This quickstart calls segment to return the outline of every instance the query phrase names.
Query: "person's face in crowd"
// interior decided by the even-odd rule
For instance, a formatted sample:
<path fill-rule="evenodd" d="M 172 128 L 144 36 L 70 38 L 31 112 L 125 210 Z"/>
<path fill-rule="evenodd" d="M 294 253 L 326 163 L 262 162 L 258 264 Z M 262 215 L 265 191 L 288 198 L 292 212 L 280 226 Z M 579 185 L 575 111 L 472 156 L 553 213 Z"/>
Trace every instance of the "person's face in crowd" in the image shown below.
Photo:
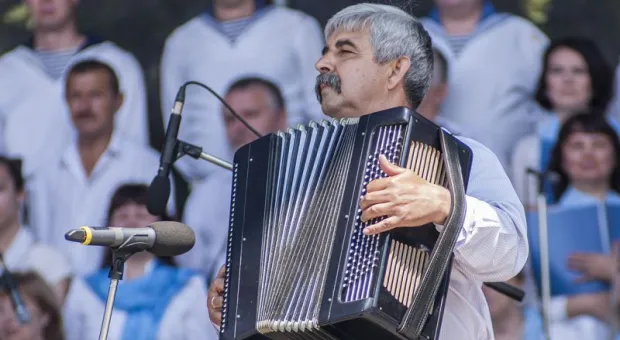
<path fill-rule="evenodd" d="M 547 95 L 552 106 L 555 110 L 559 110 L 573 112 L 586 108 L 591 100 L 592 94 L 592 85 L 588 67 L 586 62 L 582 55 L 571 49 L 564 47 L 559 47 L 549 55 L 548 61 L 548 70 L 546 75 Z"/>
<path fill-rule="evenodd" d="M 36 29 L 44 31 L 54 31 L 63 27 L 73 19 L 75 7 L 79 1 L 77 0 L 25 0 L 30 12 Z"/>
<path fill-rule="evenodd" d="M 357 117 L 384 109 L 389 99 L 389 91 L 395 88 L 406 70 L 401 70 L 397 77 L 392 77 L 392 70 L 394 63 L 388 63 L 381 65 L 375 61 L 373 49 L 370 40 L 369 32 L 366 30 L 357 32 L 351 32 L 339 31 L 332 34 L 327 40 L 323 55 L 315 65 L 320 74 L 317 79 L 316 91 L 324 113 L 331 117 L 338 118 Z M 400 67 L 408 69 L 408 64 Z"/>
<path fill-rule="evenodd" d="M 28 324 L 22 325 L 19 322 L 9 298 L 6 294 L 0 294 L 0 340 L 38 340 L 45 339 L 44 331 L 50 321 L 49 316 L 41 311 L 39 307 L 25 294 L 21 295 L 23 299 L 30 316 L 31 320 Z"/>
<path fill-rule="evenodd" d="M 286 128 L 286 111 L 277 108 L 273 98 L 265 88 L 259 85 L 255 85 L 244 88 L 233 90 L 226 95 L 225 100 L 231 107 L 237 113 L 262 135 L 282 130 Z M 258 138 L 256 135 L 237 119 L 225 108 L 223 114 L 227 137 L 234 151 Z"/>
<path fill-rule="evenodd" d="M 482 3 L 482 0 L 434 0 L 436 6 L 440 8 L 447 8 L 456 7 L 471 6 L 478 5 Z"/>
<path fill-rule="evenodd" d="M 615 163 L 614 148 L 609 136 L 601 133 L 591 133 L 575 132 L 571 133 L 562 147 L 562 166 L 571 183 L 591 183 L 595 184 L 608 182 L 616 165 Z"/>
<path fill-rule="evenodd" d="M 488 304 L 489 308 L 490 314 L 493 320 L 503 320 L 513 312 L 515 308 L 518 308 L 518 302 L 507 296 L 488 287 L 483 285 L 482 288 L 483 292 Z M 522 289 L 523 284 L 521 279 L 514 277 L 506 283 Z"/>
<path fill-rule="evenodd" d="M 252 2 L 255 0 L 215 0 L 214 2 L 216 6 L 219 6 L 225 8 L 236 8 L 248 2 Z"/>
<path fill-rule="evenodd" d="M 18 220 L 19 216 L 20 206 L 24 198 L 24 193 L 17 190 L 15 183 L 6 164 L 0 163 L 0 231 Z"/>
<path fill-rule="evenodd" d="M 146 206 L 144 205 L 133 203 L 129 203 L 116 208 L 111 216 L 110 220 L 111 226 L 118 227 L 144 227 L 161 219 L 149 213 Z"/>
<path fill-rule="evenodd" d="M 104 70 L 94 70 L 86 72 L 72 74 L 68 80 L 67 91 L 67 101 L 70 109 L 72 122 L 78 131 L 81 137 L 92 138 L 111 133 L 114 127 L 114 118 L 115 114 L 122 105 L 122 96 L 114 91 L 111 85 L 110 74 Z"/>

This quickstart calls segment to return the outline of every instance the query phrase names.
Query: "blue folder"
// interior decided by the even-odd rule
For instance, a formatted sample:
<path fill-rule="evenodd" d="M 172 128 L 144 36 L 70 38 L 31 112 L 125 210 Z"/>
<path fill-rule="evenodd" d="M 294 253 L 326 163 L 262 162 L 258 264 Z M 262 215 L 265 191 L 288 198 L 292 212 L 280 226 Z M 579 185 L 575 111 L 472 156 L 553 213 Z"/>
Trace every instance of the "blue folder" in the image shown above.
<path fill-rule="evenodd" d="M 607 291 L 611 288 L 607 283 L 599 282 L 575 283 L 576 279 L 580 277 L 581 273 L 574 272 L 568 269 L 567 264 L 568 257 L 573 253 L 600 253 L 609 254 L 611 249 L 611 243 L 620 240 L 620 205 L 589 205 L 567 207 L 557 206 L 548 208 L 548 242 L 549 262 L 552 296 L 581 294 Z M 537 285 L 540 290 L 540 250 L 538 220 L 538 212 L 531 212 L 527 214 L 528 236 L 530 247 L 531 260 Z"/>

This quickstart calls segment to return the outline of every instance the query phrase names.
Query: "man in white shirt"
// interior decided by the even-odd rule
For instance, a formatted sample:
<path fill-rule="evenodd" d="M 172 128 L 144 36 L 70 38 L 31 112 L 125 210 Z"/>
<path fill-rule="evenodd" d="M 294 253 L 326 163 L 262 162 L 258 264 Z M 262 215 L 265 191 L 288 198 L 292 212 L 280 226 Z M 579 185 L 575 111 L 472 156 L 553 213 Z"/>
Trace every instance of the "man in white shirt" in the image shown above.
<path fill-rule="evenodd" d="M 345 8 L 330 19 L 325 30 L 327 45 L 323 51 L 323 56 L 315 65 L 322 75 L 317 81 L 323 112 L 331 117 L 355 117 L 395 107 L 418 107 L 430 82 L 433 64 L 431 40 L 419 21 L 397 7 L 372 4 L 359 4 Z M 519 273 L 527 260 L 528 248 L 524 210 L 496 156 L 484 146 L 470 139 L 458 137 L 473 150 L 473 160 L 466 196 L 466 210 L 465 221 L 454 250 L 454 260 L 440 338 L 448 340 L 493 340 L 493 332 L 488 307 L 481 288 L 483 282 L 506 281 Z M 416 226 L 434 222 L 440 232 L 450 209 L 451 199 L 448 189 L 428 183 L 407 170 L 402 169 L 382 159 L 382 168 L 391 177 L 371 182 L 367 188 L 367 195 L 360 201 L 364 219 L 385 216 L 382 221 L 366 230 L 369 235 L 398 227 Z M 207 302 L 212 322 L 218 326 L 221 318 L 224 266 L 211 286 Z M 399 197 L 397 201 L 385 201 L 390 197 Z"/>
<path fill-rule="evenodd" d="M 116 119 L 117 126 L 123 130 L 126 136 L 148 146 L 148 130 L 145 87 L 142 69 L 134 56 L 111 42 L 92 36 L 85 35 L 78 31 L 76 15 L 77 0 L 25 0 L 34 26 L 33 35 L 29 40 L 3 55 L 0 59 L 0 89 L 3 93 L 0 97 L 0 144 L 8 155 L 21 158 L 24 162 L 24 176 L 29 179 L 38 169 L 46 167 L 49 162 L 58 158 L 59 154 L 71 139 L 72 129 L 67 107 L 63 95 L 66 71 L 70 65 L 86 58 L 95 58 L 109 64 L 118 75 L 121 89 L 126 97 Z"/>
<path fill-rule="evenodd" d="M 299 11 L 269 4 L 267 0 L 215 0 L 211 9 L 176 29 L 166 41 L 161 64 L 161 93 L 163 118 L 166 126 L 178 88 L 188 81 L 200 81 L 221 95 L 239 77 L 253 75 L 266 79 L 276 84 L 282 91 L 289 113 L 291 126 L 314 119 L 322 119 L 322 114 L 314 93 L 314 84 L 317 73 L 314 64 L 324 43 L 317 20 Z M 232 158 L 232 151 L 227 144 L 224 124 L 219 113 L 221 103 L 205 90 L 193 85 L 188 87 L 183 113 L 184 121 L 178 135 L 183 140 L 206 148 L 206 152 L 227 160 Z M 184 157 L 174 164 L 189 181 L 205 178 L 213 169 L 210 165 Z"/>
<path fill-rule="evenodd" d="M 459 134 L 459 129 L 449 120 L 443 116 L 439 115 L 442 104 L 448 92 L 448 64 L 443 53 L 436 48 L 433 51 L 434 58 L 432 79 L 424 98 L 417 109 L 417 112 L 426 118 L 434 122 L 438 125 L 446 129 L 453 134 Z"/>
<path fill-rule="evenodd" d="M 77 135 L 70 145 L 65 149 L 59 161 L 49 164 L 43 173 L 36 175 L 37 180 L 33 187 L 33 226 L 39 239 L 43 242 L 63 250 L 70 260 L 75 274 L 86 274 L 99 267 L 104 248 L 100 247 L 90 247 L 68 242 L 63 238 L 67 231 L 84 225 L 97 226 L 107 226 L 107 211 L 112 194 L 120 185 L 128 183 L 149 184 L 156 172 L 159 165 L 159 156 L 156 151 L 142 144 L 124 137 L 123 131 L 115 129 L 114 118 L 123 102 L 124 97 L 120 90 L 118 78 L 110 66 L 95 60 L 84 60 L 72 66 L 68 74 L 66 88 L 66 99 Z M 169 201 L 169 207 L 174 207 L 174 203 Z"/>
<path fill-rule="evenodd" d="M 230 171 L 221 169 L 214 169 L 213 174 L 193 186 L 185 207 L 184 222 L 193 228 L 197 236 L 197 245 L 189 252 L 178 257 L 177 261 L 182 265 L 198 269 L 210 280 L 216 273 L 224 259 L 227 234 L 228 214 L 230 206 L 232 175 Z M 226 92 L 225 100 L 245 121 L 262 135 L 286 129 L 287 124 L 287 113 L 284 100 L 280 89 L 274 84 L 262 78 L 250 77 L 236 80 Z M 222 114 L 225 125 L 227 140 L 232 150 L 236 150 L 242 146 L 256 139 L 256 135 L 252 132 L 226 109 L 222 107 Z"/>
<path fill-rule="evenodd" d="M 513 147 L 518 140 L 533 131 L 535 124 L 540 117 L 540 112 L 535 105 L 534 94 L 541 69 L 542 58 L 548 39 L 539 29 L 525 19 L 506 13 L 498 13 L 490 0 L 435 0 L 436 8 L 422 21 L 432 38 L 433 44 L 441 49 L 450 65 L 448 93 L 443 103 L 440 115 L 449 119 L 459 127 L 463 136 L 472 138 L 490 148 L 498 157 L 503 166 L 507 171 Z"/>

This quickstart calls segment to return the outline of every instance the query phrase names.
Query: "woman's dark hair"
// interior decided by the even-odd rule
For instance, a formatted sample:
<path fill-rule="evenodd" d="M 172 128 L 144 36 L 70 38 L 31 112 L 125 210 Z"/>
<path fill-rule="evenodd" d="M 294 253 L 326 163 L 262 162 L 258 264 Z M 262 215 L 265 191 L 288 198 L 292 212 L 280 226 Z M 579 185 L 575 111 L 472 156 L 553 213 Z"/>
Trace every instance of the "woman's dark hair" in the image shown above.
<path fill-rule="evenodd" d="M 107 215 L 107 224 L 110 225 L 113 213 L 119 208 L 128 204 L 147 205 L 148 191 L 148 187 L 143 184 L 124 184 L 116 190 L 111 199 Z M 112 264 L 112 251 L 108 248 L 101 264 L 101 268 L 109 268 Z M 172 257 L 157 257 L 164 264 L 172 266 L 177 266 L 176 263 Z M 170 221 L 173 220 L 165 212 L 163 216 L 158 216 L 160 221 Z"/>
<path fill-rule="evenodd" d="M 608 136 L 612 144 L 614 150 L 615 162 L 614 169 L 611 175 L 610 184 L 610 189 L 620 193 L 620 143 L 618 135 L 614 129 L 601 114 L 585 113 L 580 113 L 569 118 L 563 125 L 560 131 L 558 139 L 552 151 L 548 169 L 551 172 L 557 174 L 559 178 L 552 186 L 553 195 L 556 201 L 560 198 L 570 184 L 568 176 L 563 168 L 563 157 L 562 148 L 571 134 L 580 132 L 583 133 L 600 133 Z"/>
<path fill-rule="evenodd" d="M 22 172 L 22 161 L 19 159 L 12 159 L 5 156 L 0 156 L 0 165 L 6 166 L 12 179 L 14 183 L 15 188 L 18 193 L 24 190 L 25 181 Z"/>
<path fill-rule="evenodd" d="M 65 340 L 61 310 L 61 305 L 56 294 L 53 290 L 39 275 L 31 271 L 21 273 L 17 272 L 13 273 L 12 277 L 21 294 L 32 300 L 36 304 L 40 311 L 48 316 L 49 320 L 47 325 L 43 331 L 44 340 Z M 0 293 L 4 294 L 8 294 L 3 288 Z"/>
<path fill-rule="evenodd" d="M 560 48 L 568 48 L 580 54 L 584 59 L 587 65 L 591 81 L 592 91 L 592 96 L 589 107 L 600 113 L 604 113 L 609 103 L 613 97 L 614 85 L 613 70 L 605 58 L 600 50 L 593 41 L 585 38 L 572 37 L 562 39 L 553 41 L 546 50 L 543 60 L 543 68 L 539 79 L 535 97 L 536 101 L 544 108 L 548 110 L 552 110 L 552 105 L 547 95 L 547 91 L 546 76 L 549 70 L 549 58 L 554 51 Z"/>

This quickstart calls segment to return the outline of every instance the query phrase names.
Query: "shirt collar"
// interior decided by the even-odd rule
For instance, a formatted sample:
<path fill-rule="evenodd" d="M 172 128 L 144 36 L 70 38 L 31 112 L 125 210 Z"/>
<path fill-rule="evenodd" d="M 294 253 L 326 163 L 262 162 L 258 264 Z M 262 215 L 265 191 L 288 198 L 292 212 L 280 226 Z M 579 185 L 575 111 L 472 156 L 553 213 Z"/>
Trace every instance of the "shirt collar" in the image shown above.
<path fill-rule="evenodd" d="M 557 205 L 566 206 L 580 206 L 596 204 L 602 203 L 598 199 L 584 192 L 580 191 L 573 187 L 569 186 L 560 199 Z M 605 204 L 620 205 L 620 194 L 610 190 L 607 194 L 605 200 Z"/>
<path fill-rule="evenodd" d="M 122 145 L 123 135 L 120 130 L 115 128 L 112 134 L 110 142 L 108 146 L 102 155 L 100 159 L 106 156 L 114 158 L 118 157 L 122 151 Z M 66 149 L 60 161 L 66 166 L 70 165 L 73 162 L 77 162 L 77 164 L 81 164 L 81 159 L 80 161 L 77 139 L 77 133 L 70 144 Z"/>
<path fill-rule="evenodd" d="M 99 44 L 105 41 L 103 38 L 97 36 L 91 35 L 87 35 L 86 38 L 85 42 L 81 45 L 79 47 L 77 51 L 79 52 L 85 49 L 94 45 Z M 32 50 L 35 50 L 34 45 L 34 37 L 32 34 L 23 44 L 24 46 Z"/>
<path fill-rule="evenodd" d="M 255 12 L 256 12 L 268 6 L 268 5 L 265 0 L 255 0 L 255 4 L 256 4 L 255 8 Z M 215 18 L 214 9 L 212 4 L 205 12 L 205 14 L 212 18 L 212 19 L 217 21 Z"/>
<path fill-rule="evenodd" d="M 481 19 L 480 17 L 479 23 L 483 21 L 497 12 L 491 0 L 485 0 L 484 4 L 483 5 Z M 440 18 L 439 11 L 436 7 L 431 10 L 431 11 L 428 16 L 429 18 L 438 23 L 440 23 Z"/>

